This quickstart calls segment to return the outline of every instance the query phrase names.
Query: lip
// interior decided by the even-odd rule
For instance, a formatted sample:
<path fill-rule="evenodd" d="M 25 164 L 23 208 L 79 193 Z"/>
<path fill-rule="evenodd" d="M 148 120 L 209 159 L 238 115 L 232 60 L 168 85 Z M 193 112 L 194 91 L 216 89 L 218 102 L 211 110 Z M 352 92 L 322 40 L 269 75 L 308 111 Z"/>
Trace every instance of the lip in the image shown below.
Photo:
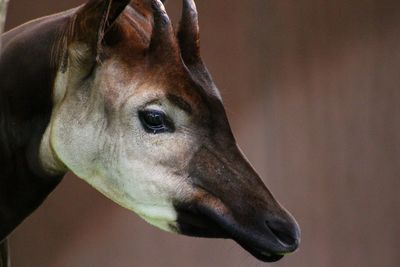
<path fill-rule="evenodd" d="M 266 262 L 274 262 L 278 261 L 284 257 L 284 255 L 280 254 L 272 253 L 263 251 L 260 249 L 255 248 L 251 248 L 245 245 L 239 243 L 243 248 L 256 258 L 261 261 Z"/>
<path fill-rule="evenodd" d="M 271 254 L 257 253 L 253 253 L 249 251 L 251 254 L 259 260 L 265 262 L 276 262 L 283 258 L 285 256 L 283 255 Z"/>
<path fill-rule="evenodd" d="M 221 216 L 217 216 L 207 208 L 195 206 L 195 207 L 191 205 L 189 209 L 188 207 L 182 208 L 176 208 L 179 215 L 178 224 L 178 229 L 181 234 L 198 237 L 217 238 L 231 239 L 238 243 L 243 248 L 260 261 L 267 262 L 276 262 L 284 257 L 284 253 L 280 252 L 276 252 L 271 249 L 266 248 L 262 248 L 257 244 L 239 232 L 236 227 L 232 227 L 232 225 L 224 220 L 226 219 L 221 219 Z M 271 237 L 273 243 L 275 238 Z"/>
<path fill-rule="evenodd" d="M 197 237 L 218 238 L 226 238 L 224 239 L 230 238 L 228 233 L 218 224 L 197 211 L 197 209 L 191 210 L 184 208 L 177 209 L 179 215 L 178 224 L 178 228 L 180 233 L 185 235 Z"/>

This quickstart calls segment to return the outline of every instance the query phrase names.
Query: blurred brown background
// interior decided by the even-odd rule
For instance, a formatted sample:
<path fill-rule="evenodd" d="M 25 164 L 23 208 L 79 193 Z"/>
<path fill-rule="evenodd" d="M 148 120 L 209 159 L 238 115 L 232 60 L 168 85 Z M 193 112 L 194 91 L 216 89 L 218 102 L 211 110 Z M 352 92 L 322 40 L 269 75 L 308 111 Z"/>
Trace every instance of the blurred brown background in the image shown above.
<path fill-rule="evenodd" d="M 358 266 L 369 267 L 400 267 L 400 5 L 399 0 L 347 0 L 325 1 L 236 0 L 226 1 L 198 0 L 201 22 L 203 55 L 222 92 L 231 121 L 239 143 L 278 200 L 294 214 L 302 228 L 302 244 L 298 252 L 273 265 L 279 267 L 293 266 L 316 267 Z M 117 206 L 74 176 L 68 175 L 43 206 L 17 229 L 11 239 L 13 262 L 15 267 L 118 266 L 268 266 L 257 261 L 231 241 L 187 238 L 162 232 L 146 224 L 135 215 Z M 24 0 L 11 0 L 7 26 L 11 28 L 27 20 L 75 6 L 84 1 Z M 180 0 L 170 0 L 167 9 L 176 22 L 180 11 Z"/>

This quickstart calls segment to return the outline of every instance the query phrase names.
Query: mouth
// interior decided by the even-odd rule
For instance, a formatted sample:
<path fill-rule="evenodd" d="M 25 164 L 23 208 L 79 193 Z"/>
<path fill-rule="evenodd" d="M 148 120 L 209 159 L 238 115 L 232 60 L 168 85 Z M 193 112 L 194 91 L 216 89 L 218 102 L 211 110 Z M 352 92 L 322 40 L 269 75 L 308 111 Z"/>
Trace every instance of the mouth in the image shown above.
<path fill-rule="evenodd" d="M 277 242 L 273 236 L 269 237 L 268 245 L 261 245 L 259 241 L 260 239 L 257 234 L 253 234 L 230 220 L 230 218 L 225 218 L 224 216 L 216 215 L 215 212 L 210 212 L 210 209 L 191 205 L 184 207 L 181 204 L 179 207 L 175 207 L 178 213 L 178 218 L 177 222 L 178 228 L 178 232 L 185 235 L 197 237 L 216 238 L 231 239 L 238 243 L 243 248 L 260 261 L 267 262 L 274 262 L 278 261 L 284 257 L 284 255 L 293 251 L 293 249 L 288 250 L 282 247 L 279 241 Z"/>
<path fill-rule="evenodd" d="M 181 208 L 176 208 L 178 215 L 177 223 L 178 227 L 178 232 L 185 235 L 190 236 L 196 237 L 215 238 L 219 238 L 228 239 L 229 235 L 223 228 L 219 226 L 219 224 L 208 218 L 204 215 L 198 212 L 197 209 L 190 209 L 193 207 L 187 207 L 183 208 L 179 207 Z"/>
<path fill-rule="evenodd" d="M 242 247 L 252 255 L 259 260 L 265 262 L 274 262 L 278 261 L 284 257 L 284 255 L 280 254 L 275 254 L 271 252 L 267 252 L 260 250 L 262 249 L 251 248 L 241 244 Z"/>

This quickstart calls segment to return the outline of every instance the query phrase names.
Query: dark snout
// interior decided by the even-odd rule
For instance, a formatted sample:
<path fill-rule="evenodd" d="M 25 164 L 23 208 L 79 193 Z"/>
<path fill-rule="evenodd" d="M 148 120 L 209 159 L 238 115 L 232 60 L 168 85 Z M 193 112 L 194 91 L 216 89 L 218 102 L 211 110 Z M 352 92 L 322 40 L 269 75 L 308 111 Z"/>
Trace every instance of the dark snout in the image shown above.
<path fill-rule="evenodd" d="M 224 157 L 204 147 L 196 155 L 191 162 L 190 173 L 195 193 L 191 201 L 183 203 L 177 202 L 175 206 L 178 213 L 178 225 L 180 233 L 193 236 L 229 238 L 234 240 L 259 260 L 271 262 L 279 260 L 286 254 L 293 252 L 298 248 L 300 240 L 300 229 L 294 218 L 277 202 L 250 165 L 244 158 L 238 150 L 233 153 L 228 157 Z"/>
<path fill-rule="evenodd" d="M 203 196 L 202 203 L 198 203 L 189 205 L 177 205 L 179 230 L 182 234 L 201 237 L 227 238 L 235 240 L 241 246 L 258 259 L 262 261 L 271 262 L 277 261 L 286 255 L 294 251 L 298 248 L 300 241 L 300 230 L 298 225 L 293 218 L 278 218 L 270 216 L 269 214 L 265 215 L 265 211 L 254 212 L 254 214 L 250 214 L 246 212 L 241 213 L 240 211 L 225 210 L 224 204 L 209 196 Z"/>
<path fill-rule="evenodd" d="M 259 224 L 254 224 L 254 229 L 249 225 L 249 236 L 243 238 L 244 243 L 240 239 L 236 240 L 246 249 L 257 258 L 264 261 L 276 261 L 280 259 L 285 255 L 293 252 L 298 248 L 300 241 L 300 230 L 298 225 L 294 219 L 290 218 L 288 214 L 281 217 L 277 217 L 267 214 L 266 216 L 258 215 L 254 215 L 256 220 L 260 220 Z M 265 225 L 261 225 L 262 222 Z"/>
<path fill-rule="evenodd" d="M 264 222 L 266 226 L 270 232 L 276 239 L 279 244 L 279 246 L 283 247 L 284 253 L 289 253 L 294 251 L 298 248 L 300 240 L 300 232 L 299 227 L 297 223 L 294 219 L 268 218 L 272 216 L 267 216 Z"/>

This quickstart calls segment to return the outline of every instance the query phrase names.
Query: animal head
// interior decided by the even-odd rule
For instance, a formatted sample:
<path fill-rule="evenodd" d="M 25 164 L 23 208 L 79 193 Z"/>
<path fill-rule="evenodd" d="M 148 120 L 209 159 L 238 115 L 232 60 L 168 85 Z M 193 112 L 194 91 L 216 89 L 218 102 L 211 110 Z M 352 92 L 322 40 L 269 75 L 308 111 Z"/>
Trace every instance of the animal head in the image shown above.
<path fill-rule="evenodd" d="M 136 213 L 150 223 L 164 230 L 193 236 L 231 238 L 259 259 L 265 261 L 275 261 L 296 249 L 299 243 L 299 228 L 292 216 L 277 202 L 237 146 L 228 121 L 220 95 L 200 56 L 198 18 L 194 0 L 184 0 L 181 23 L 176 35 L 161 0 L 139 0 L 131 2 L 127 0 L 93 0 L 75 10 L 54 49 L 58 67 L 54 88 L 54 106 L 51 121 L 43 138 L 40 153 L 42 163 L 49 172 L 71 171 L 118 204 Z"/>

